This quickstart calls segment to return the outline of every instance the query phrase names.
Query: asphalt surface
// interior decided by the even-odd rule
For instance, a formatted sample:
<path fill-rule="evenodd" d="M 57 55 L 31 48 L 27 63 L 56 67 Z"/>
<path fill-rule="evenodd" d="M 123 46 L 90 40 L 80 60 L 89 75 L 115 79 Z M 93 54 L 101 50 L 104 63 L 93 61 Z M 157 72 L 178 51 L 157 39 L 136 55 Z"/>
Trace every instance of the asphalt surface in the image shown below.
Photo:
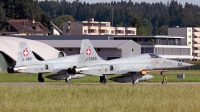
<path fill-rule="evenodd" d="M 0 82 L 0 86 L 14 86 L 21 87 L 36 86 L 62 86 L 77 85 L 101 85 L 103 84 L 97 83 L 60 83 L 46 82 L 42 83 L 36 82 Z M 167 85 L 200 85 L 200 82 L 167 82 L 166 86 Z M 139 85 L 162 85 L 161 82 L 140 82 Z M 105 85 L 132 85 L 132 83 L 108 83 Z"/>

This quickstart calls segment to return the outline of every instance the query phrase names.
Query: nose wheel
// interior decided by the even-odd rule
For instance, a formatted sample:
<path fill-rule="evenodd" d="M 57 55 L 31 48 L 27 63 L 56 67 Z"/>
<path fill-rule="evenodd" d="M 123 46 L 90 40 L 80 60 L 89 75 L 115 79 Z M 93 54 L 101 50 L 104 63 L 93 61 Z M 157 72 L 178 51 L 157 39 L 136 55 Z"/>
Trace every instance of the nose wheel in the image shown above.
<path fill-rule="evenodd" d="M 44 82 L 44 78 L 42 77 L 42 73 L 39 73 L 38 76 L 38 82 Z"/>

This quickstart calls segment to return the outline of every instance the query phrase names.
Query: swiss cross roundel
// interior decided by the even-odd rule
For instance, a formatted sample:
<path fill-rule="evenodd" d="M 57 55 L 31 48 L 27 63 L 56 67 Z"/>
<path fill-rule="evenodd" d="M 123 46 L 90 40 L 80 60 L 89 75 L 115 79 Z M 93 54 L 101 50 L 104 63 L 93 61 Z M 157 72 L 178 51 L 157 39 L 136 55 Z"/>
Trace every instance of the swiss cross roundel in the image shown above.
<path fill-rule="evenodd" d="M 91 50 L 89 46 L 86 50 L 86 54 L 89 56 L 91 54 Z"/>
<path fill-rule="evenodd" d="M 29 55 L 29 51 L 27 49 L 27 48 L 23 50 L 23 53 L 22 51 L 23 56 L 27 57 Z"/>

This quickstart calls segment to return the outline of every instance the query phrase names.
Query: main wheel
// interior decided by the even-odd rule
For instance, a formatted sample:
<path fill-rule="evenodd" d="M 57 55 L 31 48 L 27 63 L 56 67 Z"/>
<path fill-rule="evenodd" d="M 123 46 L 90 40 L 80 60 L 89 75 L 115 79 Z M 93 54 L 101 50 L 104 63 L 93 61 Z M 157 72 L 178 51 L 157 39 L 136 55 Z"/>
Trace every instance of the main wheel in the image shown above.
<path fill-rule="evenodd" d="M 107 83 L 107 80 L 105 75 L 101 76 L 100 77 L 100 83 L 105 83 L 103 84 Z"/>
<path fill-rule="evenodd" d="M 133 80 L 132 83 L 134 85 L 140 84 L 139 83 L 138 78 L 137 80 Z"/>
<path fill-rule="evenodd" d="M 103 83 L 106 84 L 107 83 L 107 79 L 105 78 L 104 77 Z"/>
<path fill-rule="evenodd" d="M 44 82 L 44 78 L 42 77 L 42 73 L 39 73 L 38 76 L 38 82 Z"/>
<path fill-rule="evenodd" d="M 71 75 L 66 75 L 66 78 L 65 79 L 66 83 L 70 83 L 71 81 Z"/>
<path fill-rule="evenodd" d="M 66 83 L 70 83 L 71 81 L 71 80 L 66 78 L 66 80 L 65 78 Z"/>

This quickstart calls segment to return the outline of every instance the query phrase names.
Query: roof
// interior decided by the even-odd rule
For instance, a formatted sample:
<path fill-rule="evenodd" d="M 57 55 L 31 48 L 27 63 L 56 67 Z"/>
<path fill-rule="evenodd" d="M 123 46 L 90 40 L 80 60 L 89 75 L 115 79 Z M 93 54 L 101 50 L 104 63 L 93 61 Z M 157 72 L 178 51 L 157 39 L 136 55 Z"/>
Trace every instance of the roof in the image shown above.
<path fill-rule="evenodd" d="M 38 41 L 46 44 L 56 48 L 80 48 L 81 46 L 81 44 L 82 40 L 38 40 Z M 122 45 L 130 41 L 133 41 L 131 40 L 90 40 L 92 44 L 95 48 L 117 48 Z"/>
<path fill-rule="evenodd" d="M 51 23 L 54 29 L 55 28 L 59 33 L 63 33 L 61 29 L 59 27 L 58 29 L 58 25 L 57 27 L 52 21 Z"/>
<path fill-rule="evenodd" d="M 39 33 L 50 33 L 50 31 L 43 25 L 39 22 L 30 22 L 29 20 L 25 19 L 12 19 L 7 22 L 19 32 L 24 32 Z M 36 27 L 40 27 L 42 29 L 37 30 Z"/>
<path fill-rule="evenodd" d="M 37 41 L 31 40 L 20 38 L 4 36 L 0 36 L 0 46 L 1 44 L 0 51 L 1 51 L 5 53 L 13 59 L 16 60 L 17 58 L 18 49 L 19 45 L 19 42 L 27 42 L 27 43 L 31 50 L 38 54 L 41 57 L 46 60 L 47 59 L 58 58 L 58 54 L 61 52 L 57 50 L 48 45 L 45 44 Z"/>
<path fill-rule="evenodd" d="M 117 35 L 113 35 L 115 36 L 110 36 L 109 39 L 118 38 L 125 38 L 123 39 L 130 38 L 169 38 L 167 39 L 172 38 L 176 38 L 174 39 L 180 38 L 184 38 L 186 37 L 177 36 L 163 35 L 147 36 L 142 36 L 132 35 L 128 36 L 130 35 L 123 35 L 119 36 Z"/>
<path fill-rule="evenodd" d="M 97 40 L 108 40 L 109 35 L 52 35 L 44 36 L 36 35 L 26 36 L 22 36 L 18 35 L 20 36 L 15 36 L 17 37 L 29 39 L 36 40 L 80 40 L 84 39 Z"/>
<path fill-rule="evenodd" d="M 164 36 L 160 35 L 154 36 L 138 36 L 130 35 L 132 36 L 128 35 L 119 35 L 121 36 L 116 35 L 112 36 L 114 35 L 54 35 L 42 36 L 34 35 L 32 36 L 16 36 L 19 37 L 28 39 L 37 40 L 80 40 L 84 39 L 95 40 L 114 40 L 114 38 L 124 38 L 124 40 L 127 39 L 131 40 L 129 39 L 134 38 L 183 38 L 185 37 L 177 36 L 166 36 L 168 35 Z"/>

